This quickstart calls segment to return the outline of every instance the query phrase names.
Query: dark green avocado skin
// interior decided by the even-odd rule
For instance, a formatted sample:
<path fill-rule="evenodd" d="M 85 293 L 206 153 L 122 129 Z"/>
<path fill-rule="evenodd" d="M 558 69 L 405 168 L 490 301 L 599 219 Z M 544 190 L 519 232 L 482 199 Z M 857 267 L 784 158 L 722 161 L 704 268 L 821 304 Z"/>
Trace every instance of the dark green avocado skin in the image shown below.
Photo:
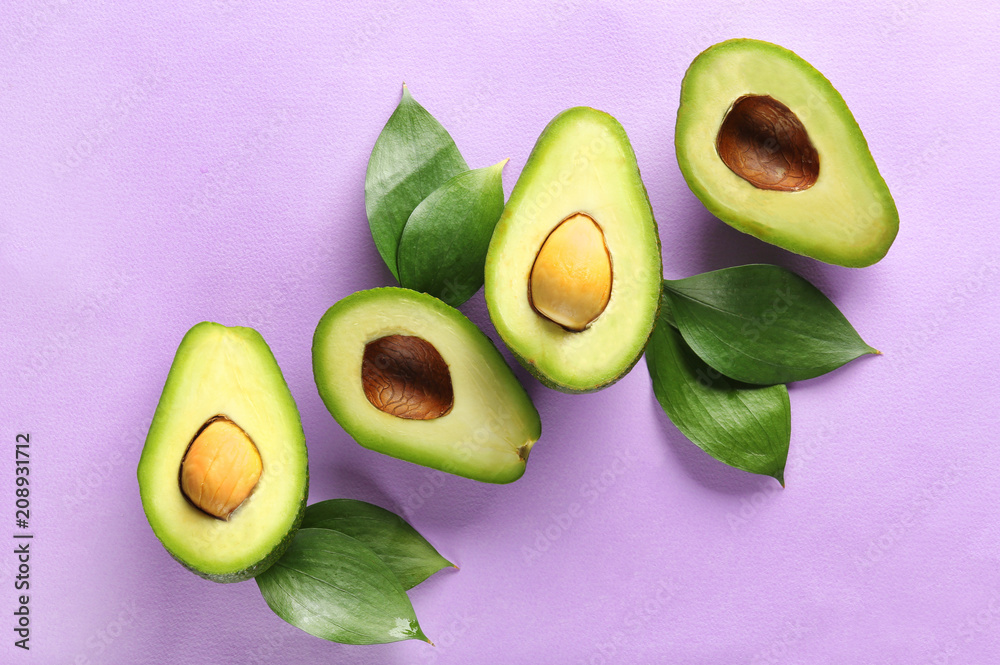
<path fill-rule="evenodd" d="M 497 229 L 499 231 L 507 218 L 515 214 L 516 194 L 525 182 L 537 179 L 541 161 L 553 138 L 563 131 L 564 125 L 570 125 L 578 118 L 595 117 L 610 126 L 624 152 L 629 155 L 634 172 L 636 188 L 640 193 L 637 198 L 643 202 L 649 211 L 654 230 L 652 234 L 658 266 L 655 277 L 657 284 L 662 285 L 662 246 L 645 183 L 641 176 L 632 146 L 624 127 L 610 114 L 590 107 L 581 106 L 566 109 L 553 118 L 543 130 L 529 155 Z M 649 325 L 634 353 L 619 367 L 615 368 L 614 374 L 595 382 L 575 382 L 561 381 L 556 377 L 544 372 L 524 352 L 519 342 L 517 332 L 498 319 L 497 314 L 501 307 L 501 297 L 487 285 L 485 295 L 490 314 L 499 335 L 517 361 L 546 387 L 569 394 L 583 394 L 596 392 L 612 385 L 620 380 L 632 370 L 642 355 L 652 333 L 660 303 L 659 290 L 655 299 L 648 304 L 653 310 Z M 493 246 L 499 237 L 496 231 L 488 258 L 488 276 Z"/>
<path fill-rule="evenodd" d="M 204 579 L 224 583 L 244 581 L 262 573 L 279 559 L 289 546 L 303 518 L 308 498 L 309 484 L 308 452 L 297 406 L 272 352 L 261 335 L 252 328 L 235 326 L 231 327 L 208 321 L 195 324 L 186 334 L 177 350 L 150 426 L 136 472 L 143 511 L 155 535 L 169 554 L 183 566 Z M 282 529 L 280 538 L 269 539 L 270 551 L 248 567 L 220 573 L 204 571 L 185 558 L 177 548 L 190 544 L 190 531 L 171 527 L 171 522 L 164 511 L 163 480 L 168 480 L 172 492 L 181 492 L 175 471 L 169 476 L 165 475 L 163 462 L 158 456 L 171 440 L 163 437 L 162 430 L 178 418 L 176 403 L 183 404 L 190 393 L 181 387 L 200 386 L 201 378 L 189 383 L 188 377 L 200 375 L 190 373 L 190 365 L 201 358 L 195 351 L 200 340 L 209 339 L 214 335 L 229 335 L 241 340 L 263 359 L 273 392 L 268 392 L 263 399 L 285 408 L 280 413 L 287 439 L 282 440 L 293 455 L 294 482 L 298 485 L 282 513 Z M 245 506 L 240 506 L 233 515 L 236 520 Z M 204 406 L 203 401 L 191 401 Z"/>
<path fill-rule="evenodd" d="M 226 574 L 214 574 L 206 573 L 190 565 L 182 559 L 174 554 L 166 544 L 161 541 L 167 551 L 177 561 L 190 571 L 205 579 L 219 583 L 232 583 L 244 581 L 255 577 L 263 572 L 279 560 L 291 543 L 299 528 L 304 517 L 308 492 L 308 473 L 307 471 L 305 490 L 299 509 L 292 526 L 285 535 L 263 559 L 246 569 Z"/>
<path fill-rule="evenodd" d="M 842 96 L 825 76 L 793 51 L 766 41 L 741 38 L 728 40 L 711 46 L 696 57 L 686 71 L 682 84 L 674 138 L 677 161 L 687 185 L 712 215 L 740 231 L 792 252 L 835 265 L 857 268 L 873 265 L 886 256 L 898 233 L 899 217 L 897 208 L 886 183 L 874 161 L 867 140 Z M 842 125 L 844 142 L 864 168 L 850 173 L 848 177 L 865 183 L 864 190 L 872 203 L 851 219 L 864 220 L 867 225 L 864 239 L 832 243 L 815 242 L 809 227 L 793 219 L 776 225 L 772 216 L 749 207 L 738 211 L 723 203 L 725 186 L 702 173 L 698 162 L 710 159 L 721 160 L 714 145 L 701 145 L 699 151 L 691 152 L 688 137 L 697 135 L 691 129 L 704 120 L 706 111 L 700 101 L 699 80 L 710 78 L 714 67 L 724 66 L 726 56 L 737 53 L 745 56 L 751 52 L 760 58 L 760 67 L 766 69 L 768 60 L 780 60 L 793 66 L 804 85 L 815 91 L 814 97 L 831 108 Z M 828 215 L 822 223 L 832 226 L 842 223 L 844 218 L 834 208 L 812 205 L 808 189 L 785 194 L 803 201 L 803 211 L 812 214 L 818 210 Z M 811 125 L 808 118 L 800 118 L 811 137 L 832 130 Z M 821 179 L 831 166 L 822 153 L 819 157 Z M 737 97 L 760 92 L 742 89 L 733 91 L 733 102 Z M 718 117 L 721 124 L 724 113 Z"/>
<path fill-rule="evenodd" d="M 599 391 L 616 383 L 628 374 L 638 362 L 643 353 L 638 354 L 617 376 L 610 381 L 582 388 L 567 386 L 556 382 L 540 372 L 532 362 L 518 354 L 513 348 L 508 347 L 515 359 L 546 387 L 568 394 L 586 394 Z M 642 348 L 645 350 L 655 327 L 650 329 Z M 662 297 L 657 299 L 656 315 L 655 320 L 659 315 Z M 658 250 L 659 252 L 659 238 L 657 238 Z"/>

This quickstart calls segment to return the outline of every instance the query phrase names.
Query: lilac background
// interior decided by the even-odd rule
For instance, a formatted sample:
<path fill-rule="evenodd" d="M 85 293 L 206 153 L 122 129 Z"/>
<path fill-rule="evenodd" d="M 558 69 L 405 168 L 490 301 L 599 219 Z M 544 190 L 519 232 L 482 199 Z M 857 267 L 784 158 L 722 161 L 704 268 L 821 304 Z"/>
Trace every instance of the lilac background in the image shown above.
<path fill-rule="evenodd" d="M 830 8 L 830 3 L 622 3 L 567 0 L 545 8 L 523 1 L 501 10 L 478 3 L 336 3 L 221 0 L 196 2 L 7 0 L 0 14 L 0 301 L 3 543 L 12 542 L 13 436 L 27 430 L 32 436 L 32 652 L 25 654 L 11 645 L 12 555 L 0 546 L 0 661 L 47 663 L 411 662 L 994 663 L 1000 646 L 1000 451 L 997 445 L 998 191 L 989 174 L 997 158 L 997 10 L 991 6 L 905 0 L 874 10 Z M 667 278 L 758 260 L 796 268 L 828 293 L 883 357 L 862 359 L 826 377 L 792 386 L 793 430 L 786 488 L 716 463 L 682 437 L 656 405 L 643 362 L 622 382 L 596 395 L 571 396 L 549 391 L 518 370 L 542 415 L 544 431 L 521 481 L 502 487 L 477 484 L 372 453 L 354 444 L 326 412 L 313 385 L 309 349 L 316 321 L 337 298 L 391 281 L 368 234 L 362 194 L 366 159 L 406 80 L 416 98 L 446 125 L 473 168 L 511 157 L 504 179 L 508 194 L 541 128 L 560 109 L 585 103 L 615 114 L 631 136 L 660 227 Z M 410 594 L 425 632 L 436 642 L 353 648 L 327 643 L 287 626 L 267 609 L 254 584 L 220 585 L 201 580 L 172 561 L 150 531 L 140 507 L 134 467 L 176 345 L 190 325 L 205 319 L 257 327 L 271 345 L 299 405 L 310 449 L 311 501 L 343 496 L 369 500 L 405 514 L 461 571 L 441 572 Z M 680 80 L 692 57 L 712 43 L 734 36 L 754 36 L 793 48 L 827 75 L 850 104 L 900 208 L 900 235 L 885 261 L 862 271 L 826 266 L 765 245 L 714 220 L 686 188 L 675 161 L 672 138 Z M 480 293 L 463 309 L 494 338 Z"/>

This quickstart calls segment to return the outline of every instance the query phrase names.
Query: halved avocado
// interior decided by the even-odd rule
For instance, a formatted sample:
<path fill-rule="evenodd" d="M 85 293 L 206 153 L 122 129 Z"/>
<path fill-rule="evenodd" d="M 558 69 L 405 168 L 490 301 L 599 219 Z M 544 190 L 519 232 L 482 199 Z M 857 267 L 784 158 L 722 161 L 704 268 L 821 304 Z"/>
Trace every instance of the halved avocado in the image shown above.
<path fill-rule="evenodd" d="M 524 473 L 527 457 L 541 430 L 538 411 L 491 341 L 465 315 L 432 296 L 401 288 L 379 288 L 351 294 L 331 307 L 320 320 L 313 339 L 313 369 L 320 396 L 338 423 L 362 446 L 397 458 L 485 482 L 504 483 L 514 481 Z"/>
<path fill-rule="evenodd" d="M 823 75 L 795 53 L 768 42 L 736 38 L 710 47 L 695 59 L 684 76 L 675 132 L 676 157 L 687 184 L 712 214 L 741 231 L 794 252 L 834 264 L 855 267 L 869 266 L 885 256 L 898 231 L 898 213 L 889 191 L 874 162 L 864 136 L 844 100 Z"/>
<path fill-rule="evenodd" d="M 171 555 L 193 572 L 216 582 L 237 582 L 264 572 L 285 550 L 302 520 L 308 493 L 307 450 L 298 410 L 268 345 L 254 329 L 203 322 L 192 327 L 182 340 L 170 370 L 139 461 L 138 478 L 143 508 L 154 532 Z"/>
<path fill-rule="evenodd" d="M 661 287 L 662 267 L 658 230 L 628 137 L 620 124 L 611 115 L 591 108 L 577 107 L 558 114 L 542 132 L 516 184 L 492 238 L 485 268 L 485 295 L 491 318 L 502 338 L 524 366 L 548 386 L 569 393 L 589 392 L 605 387 L 625 375 L 640 357 L 655 323 Z"/>

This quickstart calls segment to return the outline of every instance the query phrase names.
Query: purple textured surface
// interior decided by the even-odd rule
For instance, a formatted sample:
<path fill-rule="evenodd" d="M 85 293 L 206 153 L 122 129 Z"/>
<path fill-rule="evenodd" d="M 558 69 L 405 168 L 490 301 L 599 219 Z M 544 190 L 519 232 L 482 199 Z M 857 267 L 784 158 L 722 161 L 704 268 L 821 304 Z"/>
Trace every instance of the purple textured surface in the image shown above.
<path fill-rule="evenodd" d="M 997 351 L 1000 191 L 988 176 L 1000 138 L 995 116 L 998 67 L 995 6 L 903 1 L 875 9 L 835 9 L 828 3 L 599 3 L 569 0 L 545 8 L 523 1 L 501 9 L 474 3 L 272 3 L 222 0 L 193 3 L 34 0 L 4 5 L 0 31 L 0 294 L 2 469 L 0 476 L 0 662 L 49 663 L 477 663 L 990 663 L 1000 650 L 1000 561 Z M 786 488 L 715 462 L 682 437 L 657 407 L 643 362 L 620 383 L 595 395 L 571 396 L 549 391 L 518 369 L 542 416 L 544 431 L 522 479 L 510 486 L 486 486 L 378 455 L 353 443 L 324 409 L 311 376 L 310 345 L 314 326 L 330 304 L 356 290 L 391 283 L 367 230 L 362 190 L 367 157 L 406 80 L 417 99 L 447 126 L 472 168 L 511 158 L 503 178 L 508 193 L 545 122 L 565 107 L 586 103 L 614 114 L 630 134 L 660 227 L 667 278 L 758 260 L 796 268 L 833 298 L 869 343 L 885 352 L 790 389 L 794 422 Z M 269 611 L 253 583 L 218 585 L 193 576 L 167 556 L 141 511 L 134 468 L 176 345 L 188 327 L 204 319 L 259 328 L 276 355 L 300 409 L 310 450 L 311 499 L 362 498 L 402 513 L 462 570 L 439 573 L 410 594 L 422 625 L 437 647 L 415 642 L 365 648 L 330 644 L 286 625 Z M 886 259 L 863 271 L 826 266 L 765 245 L 714 220 L 684 185 L 671 140 L 681 77 L 696 53 L 718 41 L 739 35 L 769 40 L 797 51 L 833 81 L 853 111 L 900 209 L 900 235 Z M 31 651 L 14 649 L 13 437 L 26 430 L 32 441 Z M 480 293 L 463 309 L 495 339 Z"/>

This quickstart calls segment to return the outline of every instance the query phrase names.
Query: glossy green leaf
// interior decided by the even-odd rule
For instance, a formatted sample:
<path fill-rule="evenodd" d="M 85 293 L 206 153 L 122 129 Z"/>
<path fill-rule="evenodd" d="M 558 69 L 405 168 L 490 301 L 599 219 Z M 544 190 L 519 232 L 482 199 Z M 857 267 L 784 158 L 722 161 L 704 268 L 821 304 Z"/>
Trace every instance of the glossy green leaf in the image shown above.
<path fill-rule="evenodd" d="M 867 345 L 835 305 L 817 288 L 797 274 L 779 266 L 757 264 L 728 268 L 683 279 L 664 281 L 664 291 L 668 294 L 677 326 L 689 346 L 705 361 L 723 374 L 749 383 L 774 384 L 809 379 L 833 370 L 862 355 L 879 352 Z"/>
<path fill-rule="evenodd" d="M 502 171 L 507 159 L 493 166 L 464 172 L 450 179 L 419 204 L 406 222 L 398 248 L 398 275 L 401 286 L 428 293 L 455 307 L 459 306 L 476 293 L 483 284 L 486 255 L 494 228 L 504 208 L 504 195 L 502 185 Z"/>
<path fill-rule="evenodd" d="M 439 554 L 430 543 L 402 518 L 388 510 L 366 502 L 349 499 L 337 499 L 318 502 L 307 507 L 301 528 L 319 528 L 337 531 L 357 539 L 373 550 L 394 573 L 405 589 L 412 588 L 439 570 L 453 565 Z"/>
<path fill-rule="evenodd" d="M 701 360 L 688 346 L 678 331 L 669 324 L 669 304 L 665 301 L 646 350 L 646 360 L 656 398 L 671 420 L 686 437 L 715 458 L 734 467 L 754 473 L 772 476 L 784 485 L 783 475 L 790 438 L 790 405 L 787 389 L 784 385 L 760 386 L 745 384 L 724 376 Z"/>
<path fill-rule="evenodd" d="M 379 253 L 398 280 L 398 270 L 396 262 L 398 244 L 408 218 L 418 204 L 450 178 L 469 169 L 451 137 L 441 124 L 415 101 L 404 84 L 401 100 L 377 139 L 369 159 L 365 182 L 365 206 L 371 232 Z"/>
<path fill-rule="evenodd" d="M 411 639 L 428 640 L 420 628 L 406 592 L 392 571 L 375 552 L 361 542 L 343 533 L 327 529 L 306 528 L 297 532 L 289 548 L 277 562 L 256 578 L 261 593 L 270 608 L 285 621 L 317 637 L 346 644 L 377 644 Z"/>

